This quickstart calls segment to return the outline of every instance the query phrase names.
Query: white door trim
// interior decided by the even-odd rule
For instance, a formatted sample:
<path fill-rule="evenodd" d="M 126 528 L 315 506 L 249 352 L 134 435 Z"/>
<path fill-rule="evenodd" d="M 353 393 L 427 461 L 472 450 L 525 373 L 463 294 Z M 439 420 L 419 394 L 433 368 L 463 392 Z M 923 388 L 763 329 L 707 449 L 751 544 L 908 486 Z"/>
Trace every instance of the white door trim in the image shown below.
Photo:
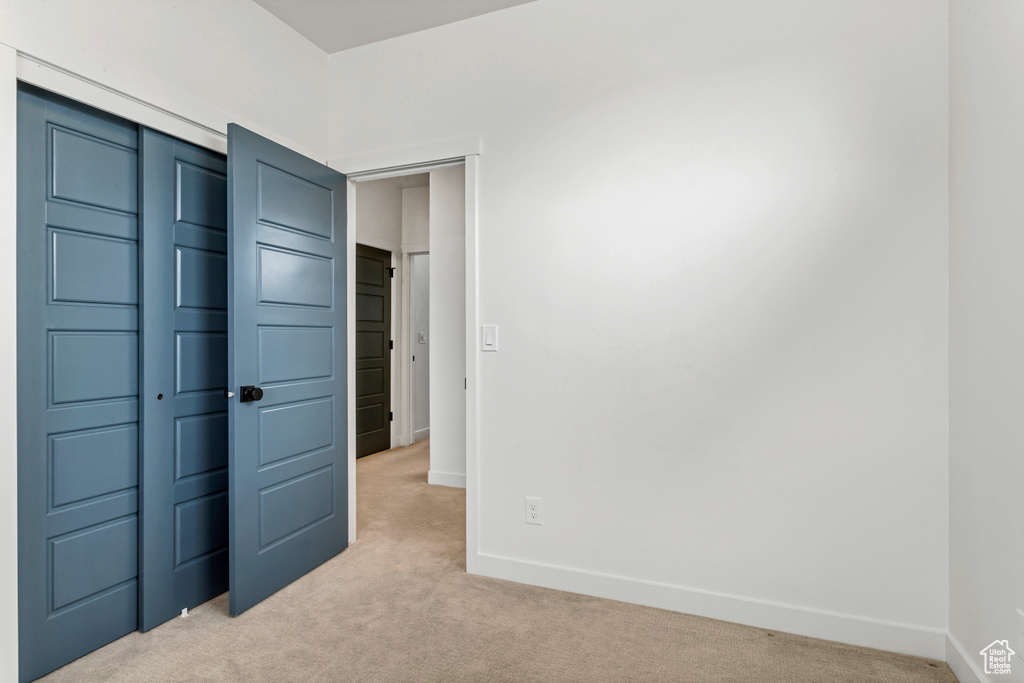
<path fill-rule="evenodd" d="M 216 123 L 206 124 L 182 114 L 175 113 L 140 97 L 136 97 L 81 75 L 23 53 L 18 54 L 17 79 L 49 91 L 116 115 L 134 123 L 162 132 L 223 154 L 227 151 L 226 126 L 228 115 L 218 112 L 214 115 L 224 130 L 219 130 Z M 208 122 L 214 117 L 206 116 Z"/>
<path fill-rule="evenodd" d="M 372 180 L 430 171 L 461 163 L 464 158 L 481 155 L 482 151 L 481 137 L 469 137 L 458 139 L 435 142 L 399 149 L 385 150 L 336 158 L 328 161 L 328 165 L 347 175 L 354 181 Z"/>

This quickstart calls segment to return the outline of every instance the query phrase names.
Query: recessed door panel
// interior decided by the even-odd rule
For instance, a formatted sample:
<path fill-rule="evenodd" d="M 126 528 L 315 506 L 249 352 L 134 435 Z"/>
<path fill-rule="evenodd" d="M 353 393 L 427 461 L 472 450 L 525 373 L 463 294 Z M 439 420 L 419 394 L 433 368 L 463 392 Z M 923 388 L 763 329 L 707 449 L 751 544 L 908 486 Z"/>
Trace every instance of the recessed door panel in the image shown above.
<path fill-rule="evenodd" d="M 333 305 L 333 260 L 273 248 L 260 246 L 258 259 L 260 298 L 260 303 L 329 308 Z"/>
<path fill-rule="evenodd" d="M 260 383 L 288 382 L 329 378 L 333 375 L 335 354 L 334 343 L 334 329 L 330 327 L 301 327 L 259 326 L 257 331 L 259 368 L 258 379 Z"/>
<path fill-rule="evenodd" d="M 374 330 L 372 331 L 361 331 L 357 332 L 356 337 L 357 349 L 356 354 L 357 360 L 375 360 L 382 361 L 384 356 L 385 342 L 386 333 L 382 330 Z"/>
<path fill-rule="evenodd" d="M 51 338 L 51 366 L 52 400 L 54 405 L 78 402 L 103 400 L 136 396 L 138 392 L 138 336 L 136 332 L 83 332 L 53 332 Z"/>
<path fill-rule="evenodd" d="M 175 506 L 175 566 L 181 566 L 203 556 L 225 548 L 228 541 L 228 530 L 226 525 L 228 498 L 226 490 L 221 492 L 193 499 Z"/>
<path fill-rule="evenodd" d="M 331 189 L 319 186 L 291 173 L 257 162 L 258 204 L 258 221 L 306 233 L 328 239 L 332 238 L 335 213 L 334 200 L 335 192 Z"/>
<path fill-rule="evenodd" d="M 334 485 L 335 478 L 332 465 L 294 478 L 259 491 L 260 547 L 264 548 L 286 537 L 301 531 L 313 524 L 333 515 L 335 494 Z"/>
<path fill-rule="evenodd" d="M 384 426 L 384 422 L 379 407 L 375 405 L 364 407 L 356 409 L 356 426 L 357 434 L 370 434 L 382 430 Z"/>
<path fill-rule="evenodd" d="M 51 234 L 53 286 L 53 301 L 125 305 L 136 305 L 138 301 L 138 248 L 135 240 L 113 238 L 66 230 L 53 229 Z"/>
<path fill-rule="evenodd" d="M 137 168 L 138 164 L 137 147 L 120 145 L 107 138 L 94 136 L 77 130 L 51 126 L 52 163 L 50 170 L 52 181 L 52 198 L 64 200 L 131 213 L 137 213 Z M 124 140 L 133 144 L 138 144 L 133 140 Z"/>
<path fill-rule="evenodd" d="M 367 250 L 364 254 L 357 253 L 356 262 L 356 273 L 355 280 L 357 284 L 365 284 L 383 288 L 386 277 L 386 269 L 389 265 L 385 265 L 382 254 L 377 254 Z"/>
<path fill-rule="evenodd" d="M 52 504 L 54 508 L 115 492 L 136 487 L 138 482 L 138 454 L 139 436 L 137 424 L 131 424 L 51 436 L 51 461 Z"/>
<path fill-rule="evenodd" d="M 334 402 L 332 398 L 325 398 L 316 400 L 261 409 L 259 415 L 260 445 L 260 465 L 264 466 L 333 445 L 334 419 Z"/>
<path fill-rule="evenodd" d="M 383 368 L 370 368 L 356 371 L 356 399 L 381 394 L 384 390 L 384 380 L 385 374 Z"/>
<path fill-rule="evenodd" d="M 227 411 L 217 413 L 177 418 L 175 422 L 176 429 L 175 440 L 175 479 L 182 479 L 227 467 Z"/>
<path fill-rule="evenodd" d="M 219 332 L 176 332 L 176 356 L 175 361 L 177 369 L 176 393 L 182 393 L 217 390 L 223 390 L 227 385 L 227 370 L 225 366 L 225 360 L 227 356 L 227 335 Z"/>
<path fill-rule="evenodd" d="M 357 321 L 382 321 L 384 314 L 384 309 L 385 297 L 377 294 L 371 294 L 357 293 L 356 298 L 356 317 Z"/>
<path fill-rule="evenodd" d="M 185 246 L 176 246 L 177 263 L 176 282 L 177 295 L 176 306 L 180 308 L 194 308 L 227 311 L 227 265 L 225 253 Z"/>
<path fill-rule="evenodd" d="M 176 221 L 213 228 L 223 231 L 226 227 L 227 214 L 226 209 L 227 196 L 226 177 L 223 173 L 216 170 L 196 165 L 177 159 L 176 164 L 177 177 L 176 182 Z"/>
<path fill-rule="evenodd" d="M 230 612 L 236 615 L 347 548 L 347 427 L 345 178 L 341 174 L 231 123 L 228 132 L 230 307 L 230 386 L 241 394 L 229 403 Z M 241 386 L 258 386 L 259 394 L 242 395 Z"/>
<path fill-rule="evenodd" d="M 123 519 L 102 524 L 55 539 L 51 542 L 51 550 L 53 566 L 53 610 L 58 611 L 73 603 L 98 594 L 128 581 L 134 580 L 137 575 L 137 544 L 138 532 L 136 514 Z"/>

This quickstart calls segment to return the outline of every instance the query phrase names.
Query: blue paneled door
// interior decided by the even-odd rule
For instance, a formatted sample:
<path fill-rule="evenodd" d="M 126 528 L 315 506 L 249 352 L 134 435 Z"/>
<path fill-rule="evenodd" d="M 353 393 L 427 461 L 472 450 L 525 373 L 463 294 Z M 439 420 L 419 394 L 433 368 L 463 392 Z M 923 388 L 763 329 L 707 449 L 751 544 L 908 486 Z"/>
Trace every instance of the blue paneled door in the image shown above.
<path fill-rule="evenodd" d="M 140 629 L 148 630 L 228 589 L 228 564 L 227 379 L 227 203 L 226 158 L 145 128 L 141 133 L 142 169 L 142 265 L 144 298 L 142 316 L 142 501 Z"/>
<path fill-rule="evenodd" d="M 18 87 L 18 224 L 17 233 L 18 475 L 19 657 L 21 680 L 31 680 L 137 628 L 139 387 L 138 358 L 138 134 L 136 126 L 28 86 Z"/>
<path fill-rule="evenodd" d="M 228 127 L 228 190 L 229 384 L 236 395 L 229 405 L 230 613 L 238 614 L 347 548 L 347 452 L 346 215 L 345 176 L 234 124 Z"/>

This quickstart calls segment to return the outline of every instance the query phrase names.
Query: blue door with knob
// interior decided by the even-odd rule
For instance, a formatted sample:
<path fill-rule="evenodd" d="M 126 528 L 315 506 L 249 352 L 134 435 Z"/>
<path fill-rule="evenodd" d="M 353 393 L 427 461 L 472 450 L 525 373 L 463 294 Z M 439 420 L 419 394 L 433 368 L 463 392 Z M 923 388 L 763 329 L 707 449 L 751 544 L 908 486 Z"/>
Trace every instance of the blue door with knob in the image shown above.
<path fill-rule="evenodd" d="M 344 175 L 233 124 L 228 127 L 228 190 L 229 386 L 235 394 L 229 404 L 230 613 L 240 613 L 345 549 L 348 543 L 347 466 L 346 187 Z"/>

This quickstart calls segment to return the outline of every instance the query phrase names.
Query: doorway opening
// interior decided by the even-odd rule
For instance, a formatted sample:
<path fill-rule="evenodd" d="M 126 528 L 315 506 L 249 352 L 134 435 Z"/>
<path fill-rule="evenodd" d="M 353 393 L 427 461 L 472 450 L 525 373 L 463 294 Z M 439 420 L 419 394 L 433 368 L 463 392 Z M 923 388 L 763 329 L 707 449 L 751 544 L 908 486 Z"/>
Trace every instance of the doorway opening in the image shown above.
<path fill-rule="evenodd" d="M 412 273 L 411 254 L 429 254 L 429 209 L 430 173 L 416 173 L 389 178 L 359 182 L 355 188 L 355 225 L 349 227 L 355 234 L 355 406 L 356 458 L 413 443 L 410 433 L 411 412 L 409 408 L 415 363 L 429 371 L 427 359 L 418 347 L 429 345 L 429 330 L 423 329 L 425 344 L 413 343 L 410 329 L 413 319 Z"/>
<path fill-rule="evenodd" d="M 430 453 L 427 480 L 430 484 L 467 488 L 467 393 L 470 386 L 467 347 L 467 314 L 469 297 L 467 271 L 467 163 L 462 159 L 375 172 L 349 173 L 350 229 L 358 258 L 368 246 L 392 254 L 393 279 L 391 325 L 393 348 L 391 356 L 391 449 L 417 445 L 418 450 Z M 355 359 L 355 405 L 369 399 L 370 382 L 359 383 L 360 365 L 366 361 L 359 354 L 357 338 Z M 367 305 L 356 300 L 354 307 L 357 333 Z M 358 477 L 353 462 L 363 455 L 357 442 L 353 461 L 352 482 Z M 356 433 L 360 435 L 359 414 L 355 414 Z"/>

